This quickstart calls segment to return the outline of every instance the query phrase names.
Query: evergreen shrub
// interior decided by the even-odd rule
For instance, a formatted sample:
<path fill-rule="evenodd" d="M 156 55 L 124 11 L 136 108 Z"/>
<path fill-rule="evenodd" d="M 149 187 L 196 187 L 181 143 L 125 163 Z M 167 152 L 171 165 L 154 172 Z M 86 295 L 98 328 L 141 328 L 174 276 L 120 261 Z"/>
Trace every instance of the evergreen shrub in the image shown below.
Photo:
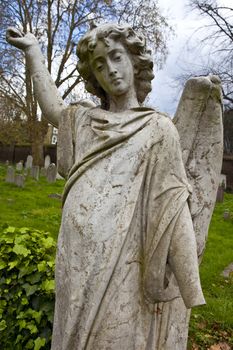
<path fill-rule="evenodd" d="M 26 228 L 18 228 L 7 226 L 0 229 L 0 345 L 1 350 L 20 350 L 31 349 L 35 350 L 44 349 L 50 349 L 54 304 L 54 280 L 55 248 L 56 244 L 53 238 L 47 233 L 42 231 Z"/>

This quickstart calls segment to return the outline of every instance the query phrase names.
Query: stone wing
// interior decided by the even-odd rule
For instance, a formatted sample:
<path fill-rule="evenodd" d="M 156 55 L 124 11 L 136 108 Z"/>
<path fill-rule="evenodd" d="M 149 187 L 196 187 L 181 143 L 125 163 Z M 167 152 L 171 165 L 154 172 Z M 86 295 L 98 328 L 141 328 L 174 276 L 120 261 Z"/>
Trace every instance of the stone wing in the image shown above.
<path fill-rule="evenodd" d="M 209 225 L 214 207 L 216 198 L 222 164 L 223 148 L 222 106 L 221 82 L 218 77 L 214 76 L 191 78 L 186 84 L 173 120 L 179 132 L 183 158 L 189 182 L 192 186 L 193 192 L 189 199 L 189 204 L 196 236 L 197 240 L 198 256 L 201 257 L 205 246 Z"/>

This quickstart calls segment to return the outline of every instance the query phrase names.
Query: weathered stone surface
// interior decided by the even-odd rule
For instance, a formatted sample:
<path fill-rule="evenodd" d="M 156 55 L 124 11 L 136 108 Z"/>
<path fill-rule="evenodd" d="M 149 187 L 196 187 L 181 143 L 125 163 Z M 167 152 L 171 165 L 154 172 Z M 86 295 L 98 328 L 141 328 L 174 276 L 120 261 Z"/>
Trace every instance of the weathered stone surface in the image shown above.
<path fill-rule="evenodd" d="M 39 180 L 39 176 L 40 170 L 39 166 L 32 166 L 30 171 L 31 173 L 31 177 L 38 181 Z"/>
<path fill-rule="evenodd" d="M 25 166 L 26 169 L 28 169 L 32 168 L 33 162 L 33 158 L 30 154 L 29 156 L 28 154 Z"/>
<path fill-rule="evenodd" d="M 226 267 L 222 273 L 223 276 L 227 278 L 229 278 L 231 275 L 233 278 L 233 262 L 231 263 Z"/>
<path fill-rule="evenodd" d="M 183 153 L 183 159 L 186 169 L 188 179 L 193 189 L 192 195 L 189 200 L 190 206 L 190 210 L 193 220 L 194 228 L 197 240 L 198 251 L 198 255 L 201 256 L 204 250 L 210 221 L 215 204 L 217 191 L 219 184 L 223 153 L 223 133 L 222 120 L 221 87 L 219 79 L 214 76 L 209 77 L 201 77 L 191 79 L 187 82 L 178 107 L 174 121 L 180 136 L 181 146 Z"/>
<path fill-rule="evenodd" d="M 23 162 L 21 161 L 17 163 L 16 166 L 16 170 L 18 171 L 22 171 L 23 169 Z"/>
<path fill-rule="evenodd" d="M 68 178 L 63 197 L 63 215 L 58 244 L 56 272 L 56 302 L 52 350 L 120 350 L 186 350 L 186 344 L 190 308 L 204 303 L 198 275 L 198 257 L 202 256 L 219 180 L 222 153 L 221 88 L 217 77 L 191 79 L 186 85 L 174 120 L 179 134 L 169 119 L 151 109 L 140 107 L 151 87 L 150 81 L 153 77 L 153 68 L 143 39 L 127 26 L 119 27 L 111 24 L 101 26 L 88 33 L 80 42 L 77 50 L 79 57 L 78 70 L 87 82 L 87 88 L 102 96 L 101 102 L 105 109 L 80 103 L 67 109 L 43 64 L 44 60 L 35 37 L 30 32 L 24 36 L 15 29 L 8 31 L 7 37 L 9 42 L 25 51 L 27 64 L 32 76 L 42 111 L 56 127 L 59 123 L 58 148 L 59 174 Z M 135 54 L 140 51 L 135 65 Z"/>
<path fill-rule="evenodd" d="M 136 349 L 146 349 L 148 343 L 155 339 L 162 344 L 157 348 L 161 350 L 164 339 L 168 339 L 168 324 L 172 325 L 173 335 L 180 330 L 180 324 L 175 325 L 171 316 L 173 312 L 169 309 L 180 304 L 183 311 L 182 302 L 172 302 L 179 294 L 173 274 L 164 272 L 170 267 L 175 272 L 181 294 L 187 307 L 204 303 L 198 280 L 196 244 L 190 215 L 186 201 L 189 195 L 189 187 L 182 161 L 177 132 L 170 119 L 152 110 L 139 108 L 135 111 L 126 111 L 119 114 L 98 109 L 93 110 L 77 108 L 76 131 L 75 137 L 81 158 L 76 158 L 71 177 L 68 181 L 65 190 L 62 227 L 58 245 L 57 273 L 61 276 L 57 289 L 58 314 L 55 313 L 54 350 L 62 339 L 73 348 L 96 349 L 106 349 L 109 343 L 113 350 L 123 347 L 132 350 L 137 343 Z M 64 331 L 61 325 L 61 316 L 59 309 L 71 315 Z M 67 239 L 69 243 L 69 259 L 64 266 L 63 248 Z M 79 329 L 73 335 L 71 325 L 76 317 L 80 318 Z M 72 295 L 64 295 L 64 277 Z M 173 336 L 168 341 L 173 344 L 173 349 L 181 349 L 180 344 L 175 347 Z M 60 129 L 60 142 L 67 139 L 69 135 L 63 135 Z M 163 324 L 164 328 L 159 334 L 155 330 Z M 169 288 L 164 288 L 164 279 L 168 280 Z M 72 307 L 78 307 L 75 316 L 71 311 Z M 84 125 L 90 126 L 83 135 Z M 187 328 L 184 335 L 179 335 L 179 340 L 187 335 Z M 68 115 L 64 116 L 64 124 L 69 117 L 69 110 Z M 82 297 L 88 284 L 88 293 Z M 165 267 L 169 255 L 170 265 Z M 183 316 L 185 322 L 188 317 L 186 312 Z M 75 304 L 69 303 L 69 299 L 75 300 Z M 122 325 L 122 319 L 129 321 Z M 90 315 L 91 319 L 86 319 L 86 315 Z M 90 324 L 95 324 L 91 331 Z M 79 288 L 75 287 L 78 282 Z"/>
<path fill-rule="evenodd" d="M 25 177 L 21 174 L 16 174 L 15 177 L 15 181 L 14 181 L 17 186 L 20 187 L 24 187 L 25 185 Z"/>
<path fill-rule="evenodd" d="M 217 195 L 216 201 L 220 203 L 222 203 L 224 199 L 224 188 L 222 186 L 218 186 Z"/>
<path fill-rule="evenodd" d="M 220 176 L 219 185 L 223 187 L 224 191 L 227 187 L 227 176 L 225 174 L 221 174 Z"/>
<path fill-rule="evenodd" d="M 30 168 L 26 168 L 25 166 L 23 173 L 24 177 L 26 178 L 30 175 L 31 171 L 31 169 Z"/>
<path fill-rule="evenodd" d="M 50 183 L 52 183 L 56 181 L 57 169 L 56 165 L 53 163 L 51 163 L 47 169 L 47 181 Z"/>
<path fill-rule="evenodd" d="M 15 170 L 12 166 L 8 166 L 7 168 L 7 172 L 5 181 L 9 183 L 14 183 L 15 175 Z"/>
<path fill-rule="evenodd" d="M 51 163 L 51 160 L 50 155 L 46 155 L 45 158 L 44 164 L 44 168 L 47 169 Z"/>
<path fill-rule="evenodd" d="M 40 176 L 46 177 L 47 175 L 47 168 L 43 167 L 40 169 Z"/>
<path fill-rule="evenodd" d="M 223 215 L 224 220 L 230 220 L 231 216 L 231 214 L 229 210 L 230 209 L 225 209 Z"/>

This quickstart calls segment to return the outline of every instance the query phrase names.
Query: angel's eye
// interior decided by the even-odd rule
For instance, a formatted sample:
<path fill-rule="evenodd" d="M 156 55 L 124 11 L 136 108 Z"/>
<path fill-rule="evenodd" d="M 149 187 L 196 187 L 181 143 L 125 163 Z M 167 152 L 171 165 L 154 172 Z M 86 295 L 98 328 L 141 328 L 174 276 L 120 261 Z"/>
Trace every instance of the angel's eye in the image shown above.
<path fill-rule="evenodd" d="M 96 66 L 97 71 L 101 71 L 103 68 L 103 64 L 100 64 Z"/>
<path fill-rule="evenodd" d="M 114 57 L 115 62 L 116 61 L 120 61 L 121 59 L 121 55 L 120 54 L 116 54 Z"/>

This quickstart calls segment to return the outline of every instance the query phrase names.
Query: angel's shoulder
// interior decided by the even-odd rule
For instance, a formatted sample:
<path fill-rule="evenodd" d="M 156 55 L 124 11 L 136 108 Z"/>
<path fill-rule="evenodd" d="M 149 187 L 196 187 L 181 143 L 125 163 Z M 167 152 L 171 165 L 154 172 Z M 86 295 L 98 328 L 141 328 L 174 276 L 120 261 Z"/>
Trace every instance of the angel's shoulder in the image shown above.
<path fill-rule="evenodd" d="M 166 113 L 164 113 L 159 111 L 155 111 L 154 115 L 153 122 L 155 125 L 156 130 L 165 136 L 174 138 L 179 140 L 179 135 L 175 125 L 174 124 L 171 117 Z"/>

